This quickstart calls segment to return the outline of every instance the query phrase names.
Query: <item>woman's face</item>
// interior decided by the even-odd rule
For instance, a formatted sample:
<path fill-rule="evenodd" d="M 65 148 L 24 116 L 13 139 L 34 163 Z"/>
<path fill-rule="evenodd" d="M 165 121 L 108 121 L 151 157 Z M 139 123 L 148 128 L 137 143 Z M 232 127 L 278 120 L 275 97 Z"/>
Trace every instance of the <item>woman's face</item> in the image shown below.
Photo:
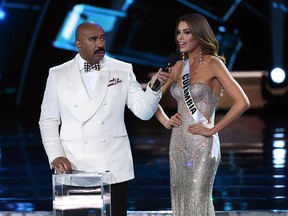
<path fill-rule="evenodd" d="M 180 52 L 184 53 L 184 52 L 189 54 L 194 52 L 197 47 L 198 47 L 198 43 L 194 38 L 194 37 L 191 33 L 191 31 L 186 21 L 180 21 L 178 25 L 177 36 L 176 38 L 179 46 Z"/>

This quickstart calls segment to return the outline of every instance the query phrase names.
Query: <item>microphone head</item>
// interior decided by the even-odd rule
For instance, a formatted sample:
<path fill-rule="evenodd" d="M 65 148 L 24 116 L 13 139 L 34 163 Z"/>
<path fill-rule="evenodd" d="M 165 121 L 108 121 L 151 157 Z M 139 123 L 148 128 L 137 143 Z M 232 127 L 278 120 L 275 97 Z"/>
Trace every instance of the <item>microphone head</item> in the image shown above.
<path fill-rule="evenodd" d="M 169 55 L 169 56 L 166 64 L 163 68 L 164 71 L 168 72 L 169 67 L 170 67 L 174 66 L 177 61 L 181 60 L 181 55 L 178 53 L 174 52 Z"/>
<path fill-rule="evenodd" d="M 177 61 L 181 60 L 181 55 L 178 53 L 174 52 L 170 54 L 168 58 L 168 61 L 166 62 L 170 63 L 169 66 L 170 67 L 174 66 Z"/>
<path fill-rule="evenodd" d="M 173 52 L 173 53 L 170 54 L 167 61 L 166 65 L 162 68 L 164 72 L 165 71 L 168 72 L 169 67 L 170 67 L 174 66 L 177 61 L 180 60 L 181 60 L 181 55 L 178 53 Z M 160 85 L 160 81 L 157 79 L 156 79 L 152 87 L 153 92 L 158 90 Z"/>

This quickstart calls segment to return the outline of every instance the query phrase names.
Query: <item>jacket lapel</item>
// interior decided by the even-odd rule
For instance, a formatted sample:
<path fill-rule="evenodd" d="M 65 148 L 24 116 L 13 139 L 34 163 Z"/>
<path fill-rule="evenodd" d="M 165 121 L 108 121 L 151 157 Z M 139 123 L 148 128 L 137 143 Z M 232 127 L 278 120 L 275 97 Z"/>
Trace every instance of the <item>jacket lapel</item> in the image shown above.
<path fill-rule="evenodd" d="M 77 57 L 76 56 L 72 62 L 70 70 L 71 74 L 72 86 L 72 93 L 71 97 L 73 105 L 77 107 L 76 112 L 76 118 L 83 122 L 89 120 L 97 111 L 104 100 L 107 89 L 108 79 L 109 81 L 110 72 L 109 67 L 103 67 L 99 73 L 99 77 L 96 83 L 94 91 L 92 97 L 90 98 L 85 86 L 84 82 L 83 82 L 78 63 Z"/>
<path fill-rule="evenodd" d="M 86 114 L 84 120 L 85 121 L 89 120 L 99 108 L 103 101 L 107 90 L 107 86 L 110 74 L 110 70 L 104 68 L 99 72 L 99 76 L 97 81 L 95 87 L 92 97 L 89 103 L 89 106 L 87 103 L 87 107 Z"/>
<path fill-rule="evenodd" d="M 74 58 L 74 60 L 72 63 L 70 70 L 71 74 L 72 86 L 73 89 L 71 90 L 75 91 L 76 95 L 78 95 L 77 99 L 80 98 L 83 100 L 89 100 L 89 96 L 84 83 L 82 79 L 82 78 L 79 67 L 77 60 L 77 58 Z"/>

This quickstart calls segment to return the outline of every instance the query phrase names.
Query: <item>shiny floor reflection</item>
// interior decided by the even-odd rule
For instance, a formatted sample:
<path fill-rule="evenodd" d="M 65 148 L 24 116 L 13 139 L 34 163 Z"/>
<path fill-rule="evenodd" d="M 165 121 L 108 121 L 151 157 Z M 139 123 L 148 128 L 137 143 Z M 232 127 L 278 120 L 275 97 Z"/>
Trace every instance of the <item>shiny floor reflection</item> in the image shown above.
<path fill-rule="evenodd" d="M 214 203 L 216 211 L 245 210 L 288 210 L 287 150 L 288 122 L 288 117 L 272 110 L 253 110 L 246 113 L 229 127 L 220 133 L 222 157 L 222 161 L 217 174 L 214 187 Z M 51 178 L 52 172 L 49 167 L 46 155 L 42 146 L 38 126 L 38 116 L 24 115 L 10 115 L 6 112 L 1 112 L 0 133 L 0 207 L 1 211 L 52 211 L 52 185 Z M 143 211 L 162 210 L 170 210 L 169 170 L 168 155 L 170 131 L 165 129 L 154 119 L 145 122 L 137 119 L 127 111 L 127 124 L 133 151 L 136 178 L 129 183 L 129 210 Z M 222 112 L 218 111 L 218 117 L 222 116 Z"/>

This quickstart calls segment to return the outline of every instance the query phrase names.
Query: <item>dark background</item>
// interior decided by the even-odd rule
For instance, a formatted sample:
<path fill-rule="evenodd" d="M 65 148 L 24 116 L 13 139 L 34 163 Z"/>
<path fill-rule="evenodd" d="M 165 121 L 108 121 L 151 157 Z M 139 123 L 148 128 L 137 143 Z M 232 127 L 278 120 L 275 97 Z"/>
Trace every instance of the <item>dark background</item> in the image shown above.
<path fill-rule="evenodd" d="M 119 0 L 96 0 L 86 1 L 64 0 L 1 0 L 0 5 L 6 12 L 6 20 L 0 20 L 0 171 L 0 210 L 5 211 L 51 211 L 52 207 L 51 175 L 54 171 L 50 169 L 41 140 L 38 123 L 41 103 L 49 68 L 69 60 L 75 56 L 76 52 L 57 48 L 52 45 L 68 12 L 76 4 L 85 3 L 93 6 L 119 11 L 125 1 Z M 113 56 L 132 63 L 138 80 L 146 83 L 149 78 L 149 73 L 157 71 L 159 67 L 163 66 L 170 52 L 175 51 L 174 30 L 177 18 L 183 14 L 201 10 L 211 14 L 217 18 L 206 17 L 217 36 L 221 35 L 217 27 L 225 26 L 228 34 L 220 37 L 220 48 L 227 58 L 231 73 L 238 71 L 244 74 L 253 71 L 267 71 L 282 57 L 284 68 L 288 69 L 287 36 L 287 1 L 283 0 L 187 0 L 135 0 L 126 12 L 127 16 L 119 19 L 115 29 L 107 34 L 107 51 Z M 287 210 L 288 179 L 287 174 L 287 146 L 288 134 L 287 107 L 281 105 L 271 109 L 250 109 L 240 118 L 220 132 L 222 161 L 215 181 L 213 197 L 216 211 L 254 210 Z M 136 177 L 129 186 L 129 210 L 159 210 L 170 209 L 169 164 L 168 152 L 169 148 L 170 130 L 166 130 L 155 118 L 145 122 L 128 113 L 126 122 L 134 159 Z M 235 61 L 231 61 L 231 54 L 236 53 L 231 38 L 242 44 L 235 57 Z M 221 19 L 235 2 L 239 3 L 227 20 Z M 285 15 L 283 25 L 272 20 L 272 15 Z M 282 51 L 271 46 L 278 43 L 283 52 L 277 59 L 273 54 Z M 217 112 L 215 123 L 224 116 L 223 112 Z M 182 3 L 190 3 L 197 6 L 198 10 Z M 271 10 L 275 4 L 283 8 Z M 272 32 L 280 37 L 274 40 Z M 169 110 L 173 115 L 175 110 Z"/>
<path fill-rule="evenodd" d="M 0 22 L 0 95 L 1 109 L 14 110 L 28 112 L 39 112 L 49 68 L 75 57 L 76 52 L 55 48 L 52 44 L 69 10 L 76 4 L 87 4 L 98 7 L 119 10 L 124 1 L 109 0 L 87 1 L 65 0 L 29 0 L 23 1 L 16 0 L 4 2 L 3 7 L 6 12 L 6 19 Z M 120 59 L 133 63 L 136 75 L 139 82 L 146 82 L 148 78 L 147 73 L 156 71 L 163 65 L 170 52 L 175 51 L 174 32 L 175 24 L 178 17 L 184 13 L 199 12 L 177 0 L 135 0 L 126 12 L 127 16 L 119 19 L 117 27 L 113 32 L 113 37 L 108 34 L 106 43 L 108 48 L 108 52 Z M 203 1 L 191 0 L 189 2 L 214 15 L 221 18 L 234 2 L 240 2 L 227 20 L 207 18 L 213 30 L 218 35 L 218 26 L 225 26 L 228 33 L 237 38 L 242 44 L 233 63 L 228 68 L 232 71 L 241 71 L 245 72 L 262 70 L 267 71 L 273 66 L 272 45 L 271 31 L 283 31 L 283 66 L 287 68 L 288 57 L 287 48 L 287 22 L 280 28 L 272 21 L 271 10 L 273 2 L 282 5 L 281 11 L 274 9 L 272 13 L 282 13 L 287 16 L 287 2 L 265 0 L 257 1 L 253 0 L 237 1 L 227 0 L 223 1 L 207 0 Z M 224 38 L 220 43 L 220 50 L 229 59 L 231 52 L 228 39 Z M 146 60 L 149 64 L 136 61 L 131 57 Z M 153 59 L 153 55 L 159 57 Z"/>

